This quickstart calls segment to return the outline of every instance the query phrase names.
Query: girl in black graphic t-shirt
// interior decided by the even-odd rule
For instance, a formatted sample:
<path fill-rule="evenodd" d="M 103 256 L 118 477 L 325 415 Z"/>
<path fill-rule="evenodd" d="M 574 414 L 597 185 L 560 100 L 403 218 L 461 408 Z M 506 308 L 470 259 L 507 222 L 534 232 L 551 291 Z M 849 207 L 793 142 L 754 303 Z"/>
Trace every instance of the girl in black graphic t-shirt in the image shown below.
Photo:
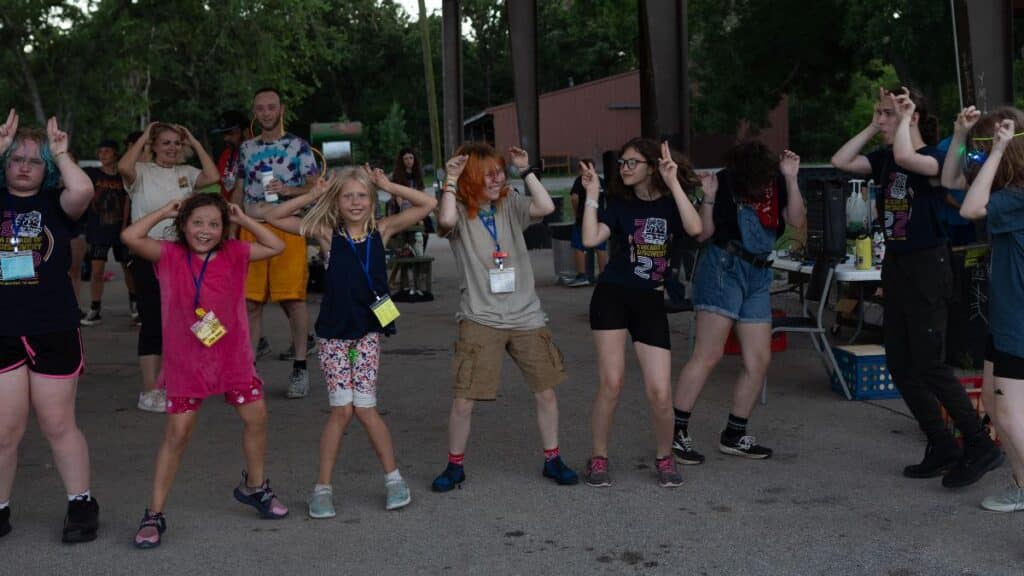
<path fill-rule="evenodd" d="M 673 161 L 668 144 L 640 138 L 629 141 L 621 150 L 618 173 L 609 176 L 609 192 L 606 210 L 598 211 L 600 184 L 592 165 L 584 162 L 580 165 L 586 196 L 582 221 L 582 238 L 585 246 L 593 247 L 609 240 L 611 251 L 609 262 L 599 278 L 590 304 L 590 319 L 599 361 L 600 385 L 594 401 L 591 420 L 593 448 L 584 479 L 591 486 L 608 486 L 611 482 L 608 470 L 608 439 L 612 418 L 623 386 L 626 336 L 631 335 L 651 407 L 656 443 L 656 466 L 660 485 L 664 487 L 678 486 L 682 481 L 671 455 L 673 422 L 670 375 L 670 337 L 664 306 L 663 286 L 671 257 L 670 250 L 673 238 L 684 233 L 694 236 L 701 232 L 701 221 L 683 185 L 692 193 L 698 186 L 698 179 L 688 164 L 680 165 Z"/>
<path fill-rule="evenodd" d="M 928 116 L 926 103 L 921 93 L 904 87 L 889 91 L 880 89 L 872 124 L 848 141 L 832 158 L 833 165 L 848 172 L 872 176 L 882 189 L 875 211 L 885 227 L 886 253 L 882 269 L 884 300 L 884 340 L 888 368 L 901 395 L 929 441 L 922 462 L 904 467 L 903 475 L 914 479 L 943 476 L 942 485 L 952 488 L 972 484 L 1003 461 L 1002 451 L 992 442 L 961 385 L 944 359 L 948 301 L 952 294 L 952 273 L 945 236 L 937 218 L 944 193 L 938 184 L 944 156 L 927 142 L 934 142 L 935 130 L 934 119 Z M 943 420 L 940 407 L 946 410 L 965 439 L 962 452 Z M 865 156 L 859 153 L 877 133 L 888 146 Z"/>
<path fill-rule="evenodd" d="M 58 128 L 55 117 L 48 120 L 46 132 L 18 128 L 18 118 L 13 108 L 0 126 L 0 316 L 5 320 L 0 325 L 0 538 L 11 530 L 9 502 L 16 469 L 18 448 L 28 420 L 29 406 L 34 406 L 37 421 L 48 440 L 68 497 L 68 509 L 63 528 L 63 542 L 82 542 L 96 539 L 98 524 L 98 505 L 91 497 L 88 446 L 75 421 L 75 399 L 78 376 L 84 364 L 78 328 L 78 309 L 68 273 L 72 222 L 82 216 L 93 195 L 91 180 L 68 155 L 68 136 Z M 64 185 L 63 192 L 56 192 L 61 179 Z"/>

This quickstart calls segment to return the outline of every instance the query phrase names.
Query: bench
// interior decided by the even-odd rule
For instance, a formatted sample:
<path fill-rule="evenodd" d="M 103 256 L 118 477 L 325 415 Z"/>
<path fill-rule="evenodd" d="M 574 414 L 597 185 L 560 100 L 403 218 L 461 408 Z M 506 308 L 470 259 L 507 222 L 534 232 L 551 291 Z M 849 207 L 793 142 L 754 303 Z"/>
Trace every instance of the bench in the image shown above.
<path fill-rule="evenodd" d="M 541 167 L 544 172 L 555 171 L 563 171 L 568 174 L 572 175 L 574 168 L 571 155 L 566 154 L 541 155 Z"/>
<path fill-rule="evenodd" d="M 398 275 L 399 283 L 399 291 L 404 291 L 414 288 L 422 292 L 432 292 L 432 263 L 435 259 L 429 256 L 419 257 L 413 257 L 398 257 L 393 259 L 391 263 L 392 273 Z M 410 275 L 413 281 L 410 282 Z"/>

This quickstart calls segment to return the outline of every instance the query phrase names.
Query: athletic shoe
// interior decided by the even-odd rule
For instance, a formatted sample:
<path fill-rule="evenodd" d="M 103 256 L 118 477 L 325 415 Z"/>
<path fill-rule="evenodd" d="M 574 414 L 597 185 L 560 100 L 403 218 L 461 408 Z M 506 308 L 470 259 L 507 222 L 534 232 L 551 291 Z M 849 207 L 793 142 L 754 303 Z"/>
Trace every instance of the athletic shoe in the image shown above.
<path fill-rule="evenodd" d="M 967 486 L 980 480 L 986 473 L 999 467 L 1005 461 L 1005 457 L 1001 449 L 986 435 L 982 441 L 978 442 L 975 446 L 965 448 L 963 456 L 949 472 L 943 478 L 942 483 L 945 488 L 958 488 Z"/>
<path fill-rule="evenodd" d="M 269 355 L 272 351 L 268 341 L 264 338 L 261 337 L 258 342 L 255 353 L 255 360 L 259 360 Z"/>
<path fill-rule="evenodd" d="M 386 483 L 386 510 L 395 510 L 407 506 L 411 501 L 411 495 L 407 484 L 403 478 L 395 481 Z"/>
<path fill-rule="evenodd" d="M 606 457 L 596 456 L 588 460 L 584 476 L 584 482 L 588 485 L 594 487 L 607 487 L 613 485 L 608 470 L 608 460 Z"/>
<path fill-rule="evenodd" d="M 669 488 L 683 485 L 683 479 L 676 466 L 674 458 L 670 456 L 660 459 L 656 459 L 656 466 L 658 477 L 658 481 L 661 487 Z"/>
<path fill-rule="evenodd" d="M 81 317 L 80 324 L 83 326 L 93 326 L 102 323 L 102 317 L 99 310 L 91 309 L 82 319 Z"/>
<path fill-rule="evenodd" d="M 674 435 L 672 449 L 672 453 L 677 463 L 685 465 L 699 465 L 705 462 L 705 456 L 693 448 L 693 441 L 691 437 L 685 435 L 681 429 L 677 429 Z"/>
<path fill-rule="evenodd" d="M 137 532 L 134 538 L 134 546 L 141 549 L 150 549 L 159 546 L 161 542 L 161 537 L 166 529 L 166 521 L 163 513 L 153 513 L 147 508 L 141 521 Z"/>
<path fill-rule="evenodd" d="M 155 389 L 140 393 L 137 407 L 139 410 L 157 413 L 166 413 L 166 391 L 163 389 Z"/>
<path fill-rule="evenodd" d="M 308 358 L 316 352 L 317 345 L 317 341 L 313 334 L 309 334 L 307 337 L 307 350 L 306 357 Z M 290 345 L 286 352 L 281 353 L 278 358 L 282 361 L 293 361 L 295 358 L 294 345 Z"/>
<path fill-rule="evenodd" d="M 0 510 L 0 538 L 11 532 L 12 528 L 10 521 L 10 506 Z"/>
<path fill-rule="evenodd" d="M 289 377 L 289 384 L 286 393 L 286 397 L 292 399 L 298 399 L 306 397 L 309 392 L 309 382 L 308 369 L 294 368 Z"/>
<path fill-rule="evenodd" d="M 62 542 L 67 543 L 77 543 L 88 542 L 96 539 L 98 528 L 98 502 L 93 498 L 78 497 L 69 502 L 62 533 Z"/>
<path fill-rule="evenodd" d="M 588 277 L 584 274 L 577 274 L 573 279 L 566 282 L 566 287 L 582 287 L 589 286 L 591 283 Z"/>
<path fill-rule="evenodd" d="M 982 508 L 992 511 L 1001 512 L 1014 512 L 1024 510 L 1024 489 L 1017 485 L 1016 481 L 1013 481 L 999 494 L 987 497 L 981 502 Z"/>
<path fill-rule="evenodd" d="M 336 512 L 333 502 L 333 490 L 331 486 L 316 486 L 310 497 L 309 502 L 308 513 L 311 518 L 320 519 L 332 518 L 336 516 Z"/>
<path fill-rule="evenodd" d="M 937 477 L 951 470 L 962 456 L 962 451 L 953 438 L 949 436 L 940 440 L 931 441 L 927 444 L 924 457 L 920 463 L 906 466 L 903 471 L 904 477 L 923 479 Z"/>
<path fill-rule="evenodd" d="M 463 465 L 459 465 L 449 462 L 446 468 L 432 483 L 432 490 L 436 492 L 446 492 L 451 490 L 465 482 L 466 476 Z"/>
<path fill-rule="evenodd" d="M 560 456 L 556 456 L 555 458 L 545 461 L 542 473 L 544 477 L 552 479 L 559 485 L 574 485 L 578 483 L 578 475 L 564 463 Z"/>
<path fill-rule="evenodd" d="M 758 445 L 755 437 L 749 435 L 745 435 L 737 439 L 733 440 L 722 437 L 720 440 L 719 449 L 721 453 L 752 459 L 768 459 L 772 454 L 772 450 L 768 448 Z"/>
<path fill-rule="evenodd" d="M 242 471 L 242 479 L 233 492 L 235 499 L 242 503 L 254 507 L 260 514 L 261 518 L 268 519 L 278 519 L 286 517 L 289 511 L 278 499 L 270 487 L 268 479 L 264 481 L 260 488 L 250 493 L 246 493 L 249 489 L 247 483 L 247 472 Z"/>

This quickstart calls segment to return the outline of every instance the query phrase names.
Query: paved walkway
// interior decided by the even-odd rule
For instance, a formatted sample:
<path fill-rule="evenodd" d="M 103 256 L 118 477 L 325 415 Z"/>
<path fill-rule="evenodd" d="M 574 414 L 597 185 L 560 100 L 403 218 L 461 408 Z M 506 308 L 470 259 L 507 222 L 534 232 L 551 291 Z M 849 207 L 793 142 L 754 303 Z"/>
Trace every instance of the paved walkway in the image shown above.
<path fill-rule="evenodd" d="M 478 405 L 467 460 L 468 481 L 461 490 L 441 495 L 430 493 L 429 482 L 443 467 L 446 456 L 446 418 L 450 400 L 450 364 L 458 290 L 448 243 L 432 238 L 428 252 L 435 257 L 435 303 L 403 304 L 398 335 L 386 341 L 381 373 L 381 405 L 393 434 L 401 469 L 413 488 L 412 506 L 398 512 L 385 513 L 382 472 L 363 432 L 355 422 L 344 443 L 335 478 L 338 517 L 324 522 L 307 519 L 304 501 L 315 477 L 318 435 L 327 409 L 322 377 L 312 361 L 313 394 L 303 401 L 282 398 L 289 364 L 275 359 L 286 346 L 287 325 L 280 310 L 267 308 L 266 325 L 276 355 L 258 364 L 267 384 L 270 424 L 268 474 L 293 515 L 282 521 L 261 521 L 230 496 L 243 465 L 238 418 L 216 398 L 207 402 L 167 507 L 169 528 L 161 548 L 143 552 L 131 547 L 131 538 L 148 498 L 155 452 L 165 418 L 134 410 L 138 390 L 134 329 L 130 328 L 121 281 L 110 282 L 103 325 L 84 330 L 89 366 L 80 386 L 79 417 L 92 451 L 95 493 L 101 505 L 101 536 L 96 543 L 67 548 L 58 542 L 65 502 L 50 453 L 35 424 L 26 435 L 12 506 L 15 531 L 0 541 L 0 574 L 464 574 L 859 574 L 863 575 L 1024 574 L 1023 516 L 983 512 L 977 502 L 1010 479 L 1007 466 L 988 476 L 978 486 L 951 493 L 936 480 L 906 480 L 900 468 L 922 456 L 924 442 L 900 401 L 847 402 L 830 390 L 822 368 L 805 338 L 790 338 L 790 350 L 774 357 L 768 406 L 755 412 L 751 431 L 777 452 L 771 460 L 753 462 L 720 455 L 712 449 L 727 412 L 731 386 L 739 361 L 729 357 L 708 384 L 690 428 L 709 462 L 684 469 L 685 485 L 675 490 L 660 489 L 654 479 L 651 431 L 637 368 L 630 358 L 627 387 L 617 414 L 611 453 L 612 488 L 558 487 L 540 477 L 541 457 L 531 398 L 512 363 L 505 362 L 503 394 L 496 403 Z M 563 455 L 581 472 L 589 450 L 589 413 L 598 374 L 586 316 L 590 290 L 556 287 L 550 250 L 532 253 L 540 295 L 571 377 L 560 389 Z M 672 316 L 675 375 L 688 353 L 688 316 Z"/>

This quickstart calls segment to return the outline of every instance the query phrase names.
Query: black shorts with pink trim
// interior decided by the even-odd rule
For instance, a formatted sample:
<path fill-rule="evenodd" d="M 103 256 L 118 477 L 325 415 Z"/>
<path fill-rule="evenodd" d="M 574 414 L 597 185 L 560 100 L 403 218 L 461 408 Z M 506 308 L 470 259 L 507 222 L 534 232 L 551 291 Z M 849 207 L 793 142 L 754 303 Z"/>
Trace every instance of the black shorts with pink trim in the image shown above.
<path fill-rule="evenodd" d="M 33 373 L 58 378 L 71 378 L 79 375 L 84 367 L 84 356 L 80 334 L 80 329 L 27 336 L 0 336 L 0 374 L 14 370 L 24 365 Z"/>

